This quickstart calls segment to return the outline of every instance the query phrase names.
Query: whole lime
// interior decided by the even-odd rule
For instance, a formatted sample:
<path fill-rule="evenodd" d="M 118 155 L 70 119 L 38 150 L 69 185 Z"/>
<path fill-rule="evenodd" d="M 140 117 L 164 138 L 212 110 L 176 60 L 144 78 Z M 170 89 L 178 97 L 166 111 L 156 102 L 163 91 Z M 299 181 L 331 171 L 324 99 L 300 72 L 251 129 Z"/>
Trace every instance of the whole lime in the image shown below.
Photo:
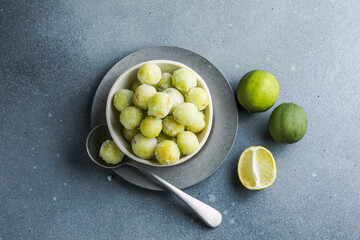
<path fill-rule="evenodd" d="M 307 128 L 307 124 L 308 122 L 306 113 L 303 108 L 293 103 L 283 103 L 276 107 L 270 116 L 269 123 L 269 132 L 273 139 L 284 144 L 289 144 L 297 142 L 302 139 L 306 132 Z"/>
<path fill-rule="evenodd" d="M 239 102 L 247 111 L 252 112 L 263 112 L 267 110 L 272 107 L 275 103 L 279 94 L 279 85 L 276 78 L 270 73 L 265 71 L 259 70 L 254 70 L 245 74 L 240 81 L 238 86 L 237 93 L 237 97 Z"/>

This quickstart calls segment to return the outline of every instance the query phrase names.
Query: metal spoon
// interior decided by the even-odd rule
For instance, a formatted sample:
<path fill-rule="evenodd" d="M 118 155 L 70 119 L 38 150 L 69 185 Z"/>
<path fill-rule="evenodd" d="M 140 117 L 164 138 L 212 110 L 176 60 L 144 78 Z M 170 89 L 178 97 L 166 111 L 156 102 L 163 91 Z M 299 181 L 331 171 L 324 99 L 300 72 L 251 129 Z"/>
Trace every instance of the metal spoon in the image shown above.
<path fill-rule="evenodd" d="M 163 188 L 168 190 L 173 193 L 191 208 L 209 227 L 216 227 L 220 224 L 222 220 L 222 216 L 217 210 L 202 202 L 185 193 L 179 189 L 169 183 L 155 174 L 150 172 L 142 167 L 141 165 L 135 162 L 129 162 L 124 159 L 120 164 L 114 165 L 108 164 L 100 158 L 99 153 L 100 148 L 103 142 L 108 139 L 111 139 L 111 136 L 108 130 L 107 125 L 99 125 L 92 129 L 87 138 L 86 142 L 86 146 L 88 154 L 94 163 L 102 167 L 110 169 L 125 166 L 131 166 L 150 177 L 153 181 Z"/>

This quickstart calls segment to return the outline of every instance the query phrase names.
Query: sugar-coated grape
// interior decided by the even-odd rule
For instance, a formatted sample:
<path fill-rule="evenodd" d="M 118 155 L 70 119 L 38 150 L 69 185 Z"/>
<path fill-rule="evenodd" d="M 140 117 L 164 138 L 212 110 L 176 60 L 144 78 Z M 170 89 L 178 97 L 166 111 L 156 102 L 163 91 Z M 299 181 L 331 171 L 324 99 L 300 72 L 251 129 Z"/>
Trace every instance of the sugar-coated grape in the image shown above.
<path fill-rule="evenodd" d="M 157 141 L 156 138 L 147 138 L 140 133 L 136 135 L 131 142 L 132 149 L 136 156 L 137 156 L 143 159 L 149 159 L 153 157 L 155 153 L 155 149 L 157 145 Z"/>
<path fill-rule="evenodd" d="M 106 140 L 102 145 L 100 149 L 99 155 L 106 163 L 111 164 L 115 164 L 119 163 L 123 160 L 124 156 L 124 154 L 118 147 L 113 140 Z"/>
<path fill-rule="evenodd" d="M 172 107 L 169 113 L 172 113 L 175 107 L 182 103 L 184 103 L 184 98 L 183 96 L 177 89 L 173 88 L 168 88 L 163 91 L 163 92 L 169 95 L 172 101 Z"/>
<path fill-rule="evenodd" d="M 206 108 L 209 102 L 208 97 L 204 89 L 197 87 L 190 89 L 188 93 L 185 96 L 185 98 L 186 102 L 190 102 L 194 104 L 200 111 Z"/>
<path fill-rule="evenodd" d="M 198 148 L 199 144 L 199 142 L 197 136 L 193 133 L 189 131 L 182 131 L 177 137 L 177 144 L 179 148 L 181 153 L 187 155 L 192 153 Z"/>
<path fill-rule="evenodd" d="M 143 119 L 143 115 L 142 111 L 138 108 L 133 106 L 128 106 L 130 107 L 126 107 L 120 114 L 120 123 L 127 129 L 133 129 L 139 126 L 142 119 Z"/>
<path fill-rule="evenodd" d="M 170 115 L 163 120 L 163 131 L 166 135 L 171 137 L 175 137 L 180 133 L 185 130 L 185 126 L 175 121 L 174 116 Z"/>
<path fill-rule="evenodd" d="M 176 138 L 172 137 L 165 135 L 162 131 L 156 138 L 158 143 L 160 143 L 165 140 L 167 140 L 174 141 L 175 143 L 175 139 Z"/>
<path fill-rule="evenodd" d="M 197 115 L 195 122 L 192 125 L 186 126 L 186 130 L 189 131 L 194 132 L 192 133 L 197 133 L 201 131 L 205 128 L 206 124 L 205 120 L 205 116 L 202 112 L 198 112 Z"/>
<path fill-rule="evenodd" d="M 162 129 L 162 120 L 155 117 L 152 117 L 150 116 L 143 119 L 140 124 L 140 131 L 144 136 L 149 138 L 153 138 L 157 137 L 160 133 Z"/>
<path fill-rule="evenodd" d="M 152 96 L 156 93 L 156 89 L 152 86 L 145 84 L 141 85 L 140 85 L 136 90 L 134 94 L 133 101 L 134 105 L 140 108 L 140 109 L 147 110 L 148 108 L 148 103 Z"/>
<path fill-rule="evenodd" d="M 191 70 L 185 68 L 181 68 L 173 72 L 172 79 L 172 84 L 180 91 L 184 93 L 188 92 L 189 90 L 197 85 L 197 79 L 195 75 Z"/>
<path fill-rule="evenodd" d="M 124 126 L 123 131 L 123 135 L 125 139 L 129 142 L 131 142 L 131 141 L 134 137 L 136 135 L 141 132 L 140 131 L 138 128 L 130 129 L 126 129 Z"/>
<path fill-rule="evenodd" d="M 131 89 L 134 93 L 136 90 L 141 84 L 137 79 L 136 81 L 132 83 L 131 88 Z"/>
<path fill-rule="evenodd" d="M 148 115 L 150 116 L 154 116 L 159 118 L 163 118 L 168 115 L 172 106 L 172 101 L 170 97 L 170 96 L 165 93 L 161 92 L 158 92 L 153 95 L 148 103 Z"/>
<path fill-rule="evenodd" d="M 197 107 L 194 104 L 186 102 L 179 105 L 174 109 L 173 114 L 175 121 L 176 121 L 181 124 L 188 126 L 193 124 L 196 120 L 197 115 L 198 111 Z"/>
<path fill-rule="evenodd" d="M 122 111 L 125 107 L 133 105 L 133 95 L 134 95 L 133 91 L 132 91 L 128 89 L 122 89 L 118 91 L 117 91 L 114 96 L 114 104 L 115 108 L 119 111 Z"/>
<path fill-rule="evenodd" d="M 159 163 L 165 165 L 172 164 L 176 162 L 180 159 L 180 152 L 178 147 L 176 143 L 172 141 L 168 140 L 165 140 L 163 141 L 157 145 L 155 152 L 155 156 Z"/>
<path fill-rule="evenodd" d="M 147 64 L 143 64 L 139 69 L 137 73 L 137 76 L 139 80 L 142 84 L 155 85 L 160 81 L 161 77 L 161 70 L 156 64 L 152 63 L 145 63 Z"/>
<path fill-rule="evenodd" d="M 172 88 L 173 87 L 171 79 L 172 75 L 170 73 L 164 72 L 161 77 L 160 81 L 157 83 L 156 87 L 157 91 L 162 91 L 168 88 Z"/>

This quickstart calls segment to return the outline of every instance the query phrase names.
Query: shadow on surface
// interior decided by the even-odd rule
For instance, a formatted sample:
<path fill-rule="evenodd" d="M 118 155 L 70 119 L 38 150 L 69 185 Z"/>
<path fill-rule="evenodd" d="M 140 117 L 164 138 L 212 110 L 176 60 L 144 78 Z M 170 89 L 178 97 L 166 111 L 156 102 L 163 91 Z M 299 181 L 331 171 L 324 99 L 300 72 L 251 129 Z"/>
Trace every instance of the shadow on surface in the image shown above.
<path fill-rule="evenodd" d="M 268 121 L 265 121 L 267 122 L 263 125 L 262 129 L 263 127 L 263 137 L 265 141 L 270 141 L 268 142 L 272 141 L 275 141 L 270 134 L 268 127 Z"/>

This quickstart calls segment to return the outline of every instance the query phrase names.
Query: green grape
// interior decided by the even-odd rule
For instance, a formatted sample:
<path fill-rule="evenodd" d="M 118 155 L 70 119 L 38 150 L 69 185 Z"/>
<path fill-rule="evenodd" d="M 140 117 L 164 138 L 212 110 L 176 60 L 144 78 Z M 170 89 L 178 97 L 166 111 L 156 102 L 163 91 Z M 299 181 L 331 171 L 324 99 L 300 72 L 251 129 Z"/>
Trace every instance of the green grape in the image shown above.
<path fill-rule="evenodd" d="M 129 142 L 131 142 L 131 141 L 134 137 L 136 135 L 141 131 L 137 128 L 131 129 L 126 129 L 124 126 L 123 131 L 123 135 L 125 139 Z"/>
<path fill-rule="evenodd" d="M 154 94 L 148 103 L 148 115 L 150 116 L 154 116 L 159 118 L 163 118 L 167 116 L 169 113 L 172 106 L 172 102 L 170 96 L 165 93 L 161 92 L 158 92 Z"/>
<path fill-rule="evenodd" d="M 156 93 L 156 89 L 152 86 L 151 86 L 144 84 L 142 85 L 140 85 L 136 90 L 133 97 L 133 104 L 141 109 L 146 110 L 148 109 L 148 103 L 152 96 Z"/>
<path fill-rule="evenodd" d="M 176 143 L 172 141 L 168 140 L 165 140 L 163 141 L 157 145 L 155 152 L 155 156 L 159 163 L 165 165 L 172 164 L 176 162 L 180 159 L 180 152 L 178 147 Z"/>
<path fill-rule="evenodd" d="M 209 102 L 208 97 L 204 89 L 197 87 L 190 89 L 188 93 L 185 96 L 186 102 L 190 102 L 194 104 L 200 111 L 206 108 Z"/>
<path fill-rule="evenodd" d="M 165 135 L 172 137 L 176 137 L 179 133 L 185 130 L 185 126 L 175 121 L 174 116 L 170 115 L 163 120 L 163 129 L 162 129 Z"/>
<path fill-rule="evenodd" d="M 162 91 L 168 88 L 172 88 L 173 86 L 171 80 L 172 75 L 170 73 L 164 72 L 161 77 L 160 81 L 157 83 L 156 87 L 157 91 Z"/>
<path fill-rule="evenodd" d="M 197 115 L 195 122 L 192 125 L 186 126 L 186 130 L 189 131 L 194 132 L 192 133 L 197 133 L 201 131 L 205 128 L 206 124 L 205 120 L 205 116 L 202 112 L 198 112 Z"/>
<path fill-rule="evenodd" d="M 138 108 L 133 106 L 128 106 L 130 107 L 126 107 L 120 114 L 120 123 L 127 129 L 133 129 L 139 126 L 142 119 L 143 119 L 143 115 L 142 111 Z"/>
<path fill-rule="evenodd" d="M 161 70 L 156 64 L 152 63 L 146 63 L 140 67 L 137 73 L 137 76 L 141 84 L 155 85 L 160 81 L 161 77 Z"/>
<path fill-rule="evenodd" d="M 157 137 L 160 133 L 162 129 L 162 120 L 155 117 L 147 117 L 143 119 L 140 124 L 140 131 L 144 136 L 149 138 L 153 138 Z"/>
<path fill-rule="evenodd" d="M 182 103 L 184 103 L 184 98 L 183 96 L 177 89 L 173 88 L 168 88 L 163 91 L 163 92 L 169 95 L 172 101 L 172 107 L 169 113 L 172 113 L 175 107 Z"/>
<path fill-rule="evenodd" d="M 122 89 L 118 91 L 117 91 L 114 96 L 114 104 L 115 108 L 119 111 L 122 111 L 125 107 L 133 105 L 133 101 L 132 101 L 134 93 L 130 90 L 126 89 Z"/>
<path fill-rule="evenodd" d="M 99 155 L 106 163 L 111 164 L 115 164 L 119 163 L 123 160 L 124 156 L 124 154 L 118 147 L 113 140 L 107 140 L 105 141 L 104 141 L 100 149 Z"/>
<path fill-rule="evenodd" d="M 136 81 L 132 83 L 131 88 L 131 89 L 134 93 L 136 90 L 141 84 L 137 79 Z"/>
<path fill-rule="evenodd" d="M 191 70 L 183 68 L 181 68 L 173 72 L 172 79 L 172 84 L 180 91 L 184 93 L 187 93 L 189 90 L 197 85 L 197 79 L 195 75 Z"/>
<path fill-rule="evenodd" d="M 181 132 L 177 137 L 177 144 L 179 148 L 181 153 L 187 155 L 192 153 L 198 148 L 199 144 L 199 142 L 197 136 L 193 133 L 189 131 L 183 131 L 185 132 Z"/>
<path fill-rule="evenodd" d="M 156 137 L 158 143 L 160 143 L 165 140 L 167 140 L 174 141 L 175 143 L 175 139 L 174 137 L 170 137 L 166 135 L 162 132 Z"/>
<path fill-rule="evenodd" d="M 188 126 L 193 124 L 196 120 L 197 115 L 198 111 L 197 107 L 194 104 L 186 102 L 179 105 L 174 109 L 173 114 L 175 121 L 176 121 L 181 124 Z"/>
<path fill-rule="evenodd" d="M 155 153 L 155 149 L 157 145 L 157 141 L 156 138 L 147 138 L 140 133 L 136 135 L 131 142 L 132 149 L 135 155 L 143 159 L 149 159 L 153 157 Z"/>

